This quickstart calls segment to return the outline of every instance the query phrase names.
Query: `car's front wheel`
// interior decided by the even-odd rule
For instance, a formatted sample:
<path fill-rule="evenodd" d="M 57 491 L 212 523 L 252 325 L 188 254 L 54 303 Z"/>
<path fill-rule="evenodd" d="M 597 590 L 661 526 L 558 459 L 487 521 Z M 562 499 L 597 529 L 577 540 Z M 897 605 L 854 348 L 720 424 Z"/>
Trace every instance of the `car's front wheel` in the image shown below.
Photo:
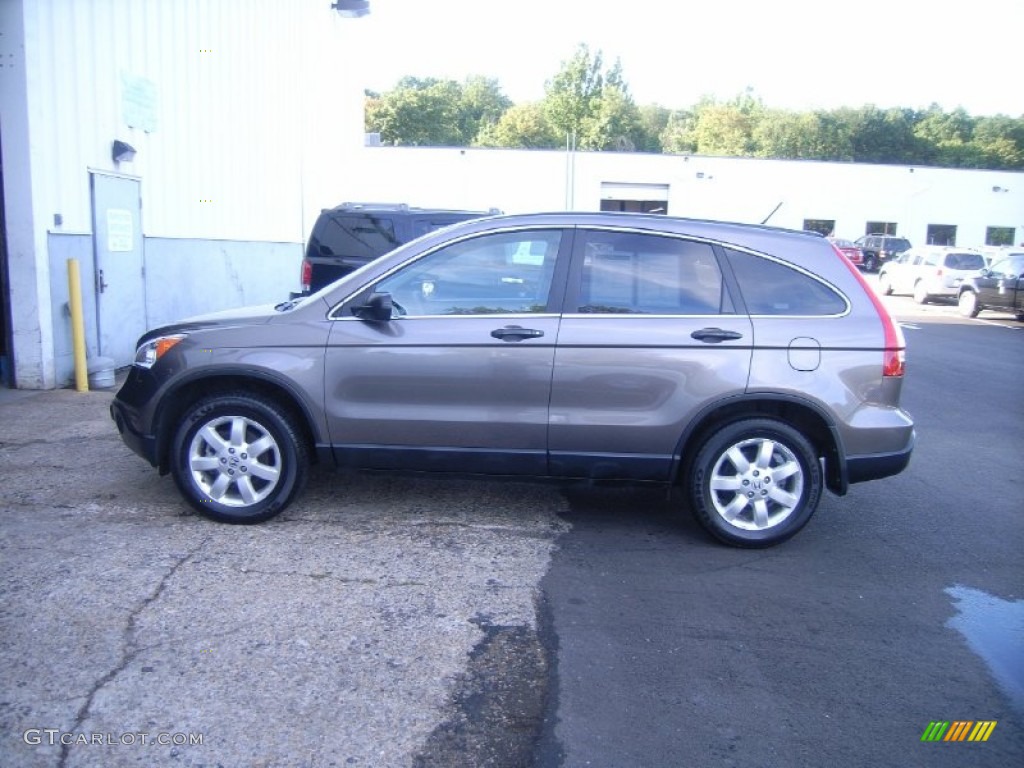
<path fill-rule="evenodd" d="M 259 523 L 279 514 L 303 487 L 309 462 L 307 447 L 292 419 L 286 411 L 263 397 L 242 393 L 232 393 L 207 397 L 193 405 L 187 412 L 174 438 L 171 470 L 178 487 L 188 502 L 202 514 L 217 521 L 231 523 Z"/>
<path fill-rule="evenodd" d="M 963 290 L 958 298 L 958 308 L 959 314 L 965 317 L 971 318 L 975 317 L 979 314 L 980 310 L 977 303 L 977 297 L 973 290 Z"/>
<path fill-rule="evenodd" d="M 873 272 L 877 270 L 878 266 L 878 262 L 876 256 L 869 254 L 864 256 L 864 269 L 868 272 Z"/>
<path fill-rule="evenodd" d="M 730 424 L 710 436 L 698 450 L 691 469 L 688 484 L 690 501 L 697 520 L 717 539 L 733 545 L 750 548 L 771 546 L 787 540 L 804 527 L 816 509 L 822 490 L 822 469 L 813 447 L 801 433 L 786 424 L 770 419 L 747 419 Z"/>

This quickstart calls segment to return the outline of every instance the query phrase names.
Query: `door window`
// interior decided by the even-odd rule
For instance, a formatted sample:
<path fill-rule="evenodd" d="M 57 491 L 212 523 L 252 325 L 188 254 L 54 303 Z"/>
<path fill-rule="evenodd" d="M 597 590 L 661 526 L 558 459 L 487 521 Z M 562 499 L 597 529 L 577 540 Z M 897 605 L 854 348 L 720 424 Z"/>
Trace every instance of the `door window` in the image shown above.
<path fill-rule="evenodd" d="M 543 313 L 547 310 L 555 264 L 561 239 L 561 230 L 540 230 L 489 235 L 462 241 L 432 252 L 381 281 L 376 287 L 378 293 L 390 293 L 398 316 L 484 315 L 501 314 Z"/>
<path fill-rule="evenodd" d="M 682 239 L 635 233 L 592 231 L 582 231 L 577 235 L 583 256 L 581 288 L 576 311 L 582 313 L 680 315 L 703 315 L 734 311 L 724 286 L 720 269 L 711 246 Z"/>

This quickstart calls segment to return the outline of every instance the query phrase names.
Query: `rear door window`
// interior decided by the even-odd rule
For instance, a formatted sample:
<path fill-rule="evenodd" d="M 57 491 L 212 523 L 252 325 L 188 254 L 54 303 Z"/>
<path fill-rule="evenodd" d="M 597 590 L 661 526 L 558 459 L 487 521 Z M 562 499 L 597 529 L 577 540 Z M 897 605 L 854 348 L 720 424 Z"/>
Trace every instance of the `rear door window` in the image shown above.
<path fill-rule="evenodd" d="M 753 315 L 831 316 L 841 314 L 847 310 L 848 302 L 836 290 L 808 274 L 776 261 L 744 252 L 727 249 L 727 254 L 749 313 Z"/>
<path fill-rule="evenodd" d="M 631 232 L 579 230 L 575 247 L 582 256 L 582 271 L 576 312 L 586 314 L 675 315 L 704 315 L 734 312 L 734 308 L 725 288 L 720 268 L 711 245 L 678 238 Z"/>

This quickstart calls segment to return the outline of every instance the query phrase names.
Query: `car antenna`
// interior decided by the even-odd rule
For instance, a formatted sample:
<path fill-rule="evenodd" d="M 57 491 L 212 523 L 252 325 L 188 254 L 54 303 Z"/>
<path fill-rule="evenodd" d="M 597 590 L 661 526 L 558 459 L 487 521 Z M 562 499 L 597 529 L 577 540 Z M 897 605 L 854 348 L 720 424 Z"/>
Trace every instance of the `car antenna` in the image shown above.
<path fill-rule="evenodd" d="M 766 224 L 769 220 L 782 206 L 784 201 L 780 201 L 776 206 L 761 223 L 761 225 Z"/>

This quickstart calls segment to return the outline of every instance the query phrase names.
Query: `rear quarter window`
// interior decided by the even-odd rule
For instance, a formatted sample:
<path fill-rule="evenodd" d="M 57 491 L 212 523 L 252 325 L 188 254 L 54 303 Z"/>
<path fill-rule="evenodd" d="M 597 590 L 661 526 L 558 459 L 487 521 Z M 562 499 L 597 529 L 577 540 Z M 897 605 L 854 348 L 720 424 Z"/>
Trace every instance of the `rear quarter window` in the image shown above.
<path fill-rule="evenodd" d="M 319 253 L 314 255 L 333 256 L 342 256 L 367 260 L 372 260 L 390 251 L 400 244 L 395 232 L 394 222 L 390 218 L 367 215 L 342 216 L 334 215 L 322 220 L 322 226 L 314 233 L 319 242 Z"/>
<path fill-rule="evenodd" d="M 777 315 L 820 316 L 837 315 L 847 311 L 847 301 L 831 287 L 805 273 L 778 262 L 751 254 L 727 249 L 727 254 L 749 313 L 753 315 Z"/>

